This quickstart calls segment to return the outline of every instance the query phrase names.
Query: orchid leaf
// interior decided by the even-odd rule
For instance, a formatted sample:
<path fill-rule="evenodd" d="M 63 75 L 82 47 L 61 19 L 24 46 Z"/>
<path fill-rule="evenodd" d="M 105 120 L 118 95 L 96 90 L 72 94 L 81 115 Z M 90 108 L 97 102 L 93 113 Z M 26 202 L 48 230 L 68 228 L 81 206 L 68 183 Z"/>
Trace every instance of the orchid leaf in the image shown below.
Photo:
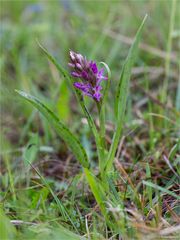
<path fill-rule="evenodd" d="M 141 24 L 138 30 L 133 43 L 130 49 L 127 57 L 122 70 L 120 77 L 119 84 L 117 88 L 115 99 L 115 106 L 116 124 L 116 128 L 113 137 L 112 143 L 109 152 L 108 157 L 106 163 L 106 167 L 105 165 L 106 170 L 110 170 L 112 166 L 120 138 L 124 121 L 126 106 L 129 88 L 130 77 L 131 75 L 131 70 L 135 61 L 137 56 L 137 52 L 140 39 L 143 27 L 147 17 L 147 15 L 146 15 Z"/>
<path fill-rule="evenodd" d="M 106 212 L 105 199 L 105 193 L 102 186 L 101 185 L 99 181 L 96 177 L 90 170 L 86 169 L 85 168 L 85 173 L 88 184 L 89 184 L 94 196 L 95 196 L 95 198 L 100 208 L 103 215 L 106 216 Z"/>
<path fill-rule="evenodd" d="M 22 97 L 32 104 L 35 107 L 44 115 L 51 125 L 52 126 L 54 127 L 56 131 L 59 135 L 66 143 L 68 146 L 72 151 L 77 159 L 82 165 L 83 167 L 88 168 L 89 166 L 87 155 L 84 148 L 76 137 L 63 123 L 59 121 L 58 117 L 44 104 L 38 99 L 35 97 L 22 91 L 15 90 Z"/>

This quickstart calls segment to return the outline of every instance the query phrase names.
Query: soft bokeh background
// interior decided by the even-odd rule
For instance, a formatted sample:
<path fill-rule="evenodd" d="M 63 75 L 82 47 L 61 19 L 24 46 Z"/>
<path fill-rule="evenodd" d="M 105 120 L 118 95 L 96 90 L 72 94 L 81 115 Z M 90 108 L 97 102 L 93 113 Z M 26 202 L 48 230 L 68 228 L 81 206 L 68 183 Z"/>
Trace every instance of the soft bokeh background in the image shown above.
<path fill-rule="evenodd" d="M 1 47 L 1 82 L 0 93 L 1 115 L 1 155 L 3 162 L 1 166 L 2 170 L 1 182 L 4 189 L 9 189 L 8 201 L 4 203 L 7 213 L 26 221 L 31 208 L 31 217 L 29 221 L 56 218 L 54 204 L 44 212 L 44 207 L 36 212 L 35 205 L 39 198 L 38 192 L 31 190 L 27 192 L 18 191 L 24 186 L 28 186 L 27 171 L 22 163 L 28 144 L 37 142 L 40 147 L 40 153 L 34 152 L 29 160 L 38 164 L 42 161 L 53 160 L 57 162 L 48 164 L 42 170 L 45 175 L 56 179 L 52 183 L 56 191 L 67 190 L 67 181 L 79 171 L 79 165 L 76 165 L 76 160 L 71 158 L 68 162 L 66 170 L 61 167 L 68 156 L 68 151 L 66 147 L 56 135 L 44 118 L 40 115 L 26 102 L 19 98 L 14 90 L 18 88 L 38 97 L 52 107 L 62 121 L 69 125 L 72 131 L 77 132 L 89 154 L 93 155 L 93 146 L 87 125 L 83 124 L 81 112 L 71 89 L 59 74 L 55 68 L 47 59 L 38 45 L 37 40 L 66 68 L 69 60 L 69 49 L 76 51 L 98 62 L 103 61 L 108 64 L 112 72 L 111 91 L 109 95 L 108 114 L 109 126 L 112 130 L 113 116 L 113 97 L 123 64 L 135 34 L 144 16 L 148 13 L 148 18 L 144 27 L 138 58 L 132 72 L 130 95 L 128 103 L 125 133 L 138 128 L 133 137 L 127 137 L 127 147 L 130 151 L 123 157 L 135 162 L 147 156 L 154 156 L 155 162 L 159 158 L 162 149 L 169 152 L 178 137 L 178 127 L 180 104 L 180 85 L 178 88 L 179 68 L 178 70 L 179 40 L 179 14 L 180 0 L 177 1 L 173 31 L 170 32 L 170 21 L 172 1 L 165 0 L 107 1 L 103 0 L 91 1 L 62 0 L 58 1 L 1 1 L 1 27 L 0 31 Z M 96 117 L 96 111 L 92 101 L 86 99 L 89 108 Z M 45 200 L 47 196 L 47 191 L 42 192 Z M 148 113 L 154 113 L 160 115 L 155 117 Z M 5 192 L 0 198 L 6 199 Z M 163 169 L 159 167 L 158 174 Z M 161 93 L 165 87 L 165 94 Z M 18 199 L 16 207 L 14 201 Z M 169 48 L 171 42 L 173 48 Z M 33 179 L 34 183 L 38 179 Z"/>
<path fill-rule="evenodd" d="M 69 107 L 68 99 L 64 96 L 63 91 L 68 95 L 65 88 L 59 89 L 62 82 L 53 66 L 49 65 L 46 58 L 42 53 L 37 43 L 37 40 L 51 52 L 59 61 L 63 66 L 67 67 L 69 49 L 79 52 L 94 60 L 107 62 L 112 72 L 112 89 L 119 77 L 121 69 L 129 48 L 129 41 L 126 37 L 132 40 L 139 25 L 145 15 L 149 15 L 143 34 L 142 42 L 148 45 L 145 50 L 141 50 L 136 65 L 145 68 L 148 66 L 150 73 L 145 77 L 149 78 L 149 87 L 156 86 L 151 91 L 156 91 L 163 86 L 163 76 L 166 59 L 166 52 L 168 39 L 170 15 L 171 1 L 161 0 L 141 1 L 74 1 L 61 1 L 1 1 L 1 44 L 2 48 L 1 67 L 1 104 L 5 122 L 10 124 L 6 130 L 6 133 L 16 130 L 16 135 L 21 124 L 13 120 L 24 116 L 26 111 L 29 115 L 28 106 L 20 101 L 14 92 L 14 89 L 20 89 L 46 97 L 47 100 L 52 102 L 56 107 L 66 115 Z M 178 47 L 177 34 L 175 30 L 173 38 L 171 73 L 177 79 L 177 62 Z M 176 11 L 175 29 L 178 31 L 178 11 Z M 150 80 L 158 72 L 163 73 L 158 76 L 154 82 Z M 65 101 L 59 107 L 58 101 Z M 61 93 L 63 100 L 57 98 Z M 172 81 L 175 84 L 174 78 Z"/>

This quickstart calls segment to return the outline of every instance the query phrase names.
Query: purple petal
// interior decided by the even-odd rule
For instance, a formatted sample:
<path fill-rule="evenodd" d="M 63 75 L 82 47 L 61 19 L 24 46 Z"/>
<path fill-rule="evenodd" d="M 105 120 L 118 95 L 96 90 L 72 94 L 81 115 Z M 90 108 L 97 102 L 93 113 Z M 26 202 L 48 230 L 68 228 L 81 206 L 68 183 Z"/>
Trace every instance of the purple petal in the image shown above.
<path fill-rule="evenodd" d="M 97 84 L 101 84 L 99 83 L 103 80 L 107 80 L 108 78 L 105 76 L 103 76 L 104 70 L 104 68 L 100 69 L 100 70 L 97 75 Z"/>
<path fill-rule="evenodd" d="M 100 101 L 100 99 L 102 95 L 100 92 L 97 92 L 93 94 L 93 98 L 94 98 L 98 101 Z"/>
<path fill-rule="evenodd" d="M 80 78 L 81 76 L 79 73 L 75 72 L 71 72 L 71 75 L 76 78 Z"/>
<path fill-rule="evenodd" d="M 95 62 L 91 61 L 90 63 L 90 67 L 94 74 L 97 74 L 98 72 L 98 70 L 97 66 Z"/>
<path fill-rule="evenodd" d="M 87 84 L 76 82 L 72 85 L 75 85 L 73 86 L 81 90 L 82 92 L 83 90 L 83 93 L 87 95 L 92 97 L 92 94 L 90 94 L 91 85 L 89 84 Z"/>
<path fill-rule="evenodd" d="M 84 88 L 85 84 L 79 82 L 75 82 L 73 85 L 77 88 L 81 90 Z"/>
<path fill-rule="evenodd" d="M 102 86 L 98 85 L 96 85 L 93 89 L 94 91 L 98 91 L 102 90 Z"/>
<path fill-rule="evenodd" d="M 100 99 L 102 95 L 100 92 L 102 89 L 103 88 L 99 85 L 96 85 L 93 89 L 94 92 L 93 97 L 95 99 L 98 101 L 100 101 Z"/>
<path fill-rule="evenodd" d="M 82 72 L 81 77 L 87 80 L 88 80 L 88 74 L 85 70 L 83 71 Z"/>
<path fill-rule="evenodd" d="M 91 86 L 90 84 L 77 83 L 75 84 L 74 85 L 74 86 L 81 90 L 83 93 L 85 95 L 93 98 L 93 96 L 90 92 Z"/>
<path fill-rule="evenodd" d="M 104 72 L 104 68 L 101 68 L 98 73 L 98 77 L 102 77 Z"/>

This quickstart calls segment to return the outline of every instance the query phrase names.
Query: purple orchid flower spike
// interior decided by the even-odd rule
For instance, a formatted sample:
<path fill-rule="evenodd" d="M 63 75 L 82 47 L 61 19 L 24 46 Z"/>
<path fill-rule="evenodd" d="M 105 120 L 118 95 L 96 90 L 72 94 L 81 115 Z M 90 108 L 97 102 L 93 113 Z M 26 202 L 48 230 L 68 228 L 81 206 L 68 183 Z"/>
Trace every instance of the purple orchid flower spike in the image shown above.
<path fill-rule="evenodd" d="M 81 82 L 75 82 L 73 86 L 79 89 L 86 95 L 92 98 L 96 101 L 98 102 L 100 101 L 102 96 L 101 92 L 102 88 L 100 84 L 102 80 L 107 80 L 107 77 L 103 76 L 104 70 L 103 68 L 99 70 L 98 69 L 96 62 L 90 61 L 89 61 L 84 57 L 80 54 L 70 51 L 70 58 L 71 62 L 67 65 L 74 70 L 70 73 L 73 77 L 81 79 Z"/>

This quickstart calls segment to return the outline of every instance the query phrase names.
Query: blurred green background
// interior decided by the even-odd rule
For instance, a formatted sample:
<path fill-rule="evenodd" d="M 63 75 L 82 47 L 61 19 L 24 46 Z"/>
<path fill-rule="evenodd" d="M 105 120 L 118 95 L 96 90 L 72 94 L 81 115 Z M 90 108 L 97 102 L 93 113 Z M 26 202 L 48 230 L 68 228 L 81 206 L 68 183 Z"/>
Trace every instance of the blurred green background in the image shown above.
<path fill-rule="evenodd" d="M 56 153 L 56 160 L 63 161 L 67 156 L 67 149 L 49 126 L 44 118 L 40 115 L 28 104 L 18 97 L 14 90 L 18 89 L 26 91 L 40 98 L 52 107 L 62 121 L 69 125 L 72 131 L 77 131 L 89 154 L 93 154 L 89 131 L 86 125 L 82 123 L 82 114 L 76 101 L 71 88 L 67 83 L 58 73 L 54 66 L 49 62 L 38 45 L 37 40 L 66 68 L 69 60 L 68 54 L 70 49 L 98 62 L 103 61 L 109 65 L 112 73 L 111 90 L 109 94 L 108 116 L 109 124 L 113 123 L 113 105 L 112 98 L 120 75 L 121 69 L 135 34 L 144 16 L 148 13 L 148 18 L 144 27 L 138 58 L 132 72 L 130 95 L 128 102 L 126 127 L 130 130 L 140 124 L 138 135 L 139 143 L 137 138 L 129 139 L 129 145 L 132 150 L 133 159 L 137 159 L 136 144 L 138 148 L 138 157 L 148 155 L 150 150 L 155 152 L 157 157 L 159 152 L 155 150 L 155 145 L 165 142 L 165 146 L 171 148 L 178 137 L 177 125 L 179 117 L 178 112 L 180 108 L 180 83 L 178 88 L 179 69 L 178 65 L 180 41 L 179 23 L 180 19 L 179 13 L 180 1 L 176 1 L 176 10 L 172 29 L 170 29 L 172 1 L 165 0 L 107 1 L 103 0 L 91 1 L 66 0 L 54 1 L 1 1 L 1 10 L 0 14 L 1 22 L 0 34 L 1 44 L 1 57 L 0 61 L 1 75 L 0 97 L 1 113 L 1 158 L 2 162 L 1 167 L 2 172 L 1 179 L 2 187 L 9 190 L 8 200 L 5 204 L 6 211 L 13 217 L 14 211 L 18 214 L 18 207 L 33 208 L 39 195 L 31 190 L 26 196 L 22 193 L 18 196 L 16 189 L 21 189 L 25 182 L 29 186 L 22 159 L 26 158 L 28 144 L 33 143 L 39 148 L 28 155 L 29 161 L 35 161 L 47 160 L 52 153 Z M 67 189 L 66 182 L 55 182 L 55 190 Z M 46 174 L 61 179 L 62 172 L 55 173 L 47 171 Z M 92 102 L 86 99 L 89 108 L 95 115 L 96 111 Z M 78 172 L 76 165 L 72 165 L 67 177 L 73 175 L 73 171 Z M 19 218 L 27 220 L 26 210 L 22 209 Z M 168 78 L 168 83 L 164 99 L 162 97 L 162 90 Z M 149 116 L 149 112 L 160 114 L 161 118 Z M 12 202 L 21 197 L 19 204 L 15 208 Z M 42 212 L 36 215 L 33 219 L 40 218 Z M 0 198 L 6 199 L 6 190 Z M 33 202 L 29 201 L 29 196 L 33 196 Z M 45 212 L 46 218 L 52 217 Z M 44 199 L 47 191 L 43 191 Z M 34 208 L 32 216 L 37 212 Z M 164 123 L 166 118 L 171 120 Z M 40 147 L 41 154 L 37 155 Z"/>
<path fill-rule="evenodd" d="M 3 103 L 4 110 L 8 108 L 8 113 L 16 114 L 18 105 L 16 100 L 12 102 L 12 96 L 16 87 L 28 91 L 33 91 L 33 89 L 48 95 L 52 100 L 54 97 L 54 92 L 59 84 L 60 80 L 53 74 L 53 69 L 48 67 L 47 61 L 41 52 L 36 41 L 37 40 L 49 50 L 59 61 L 62 65 L 66 66 L 68 61 L 68 53 L 69 49 L 80 52 L 90 58 L 100 61 L 104 61 L 108 63 L 113 74 L 113 82 L 118 79 L 122 64 L 128 51 L 129 45 L 116 39 L 107 32 L 110 31 L 132 38 L 145 14 L 149 15 L 144 32 L 142 41 L 151 46 L 166 52 L 170 17 L 171 1 L 147 1 L 143 0 L 137 1 L 62 1 L 1 1 L 1 44 L 2 48 L 1 65 L 1 75 L 2 79 L 1 92 L 1 103 Z M 139 58 L 137 64 L 141 66 L 159 66 L 164 67 L 165 60 L 156 56 L 156 54 L 148 53 L 143 51 Z M 174 54 L 177 54 L 178 41 L 174 41 L 173 48 Z M 175 22 L 175 29 L 178 29 L 178 11 L 176 11 L 177 19 Z"/>
<path fill-rule="evenodd" d="M 52 104 L 61 117 L 67 120 L 70 111 L 72 110 L 70 105 L 70 93 L 64 85 L 65 84 L 52 65 L 48 63 L 46 58 L 42 53 L 37 43 L 37 40 L 52 53 L 65 68 L 67 66 L 69 49 L 71 49 L 87 56 L 87 58 L 106 62 L 109 66 L 112 72 L 112 90 L 118 80 L 121 69 L 129 48 L 129 39 L 132 40 L 139 25 L 145 15 L 149 15 L 143 34 L 142 42 L 146 44 L 145 49 L 140 51 L 139 58 L 136 64 L 144 68 L 149 67 L 155 67 L 154 71 L 161 72 L 160 79 L 156 79 L 156 82 L 149 80 L 149 88 L 154 84 L 156 89 L 162 86 L 168 40 L 170 15 L 171 5 L 171 1 L 161 0 L 156 0 L 147 1 L 143 0 L 135 1 L 74 1 L 63 0 L 61 1 L 1 1 L 1 63 L 1 114 L 4 116 L 1 119 L 5 125 L 4 134 L 10 136 L 15 130 L 14 143 L 18 143 L 19 136 L 19 132 L 22 126 L 21 120 L 25 115 L 29 117 L 32 109 L 17 98 L 14 89 L 21 89 L 43 97 Z M 173 42 L 171 71 L 173 76 L 177 77 L 178 72 L 177 67 L 177 61 L 178 43 L 177 39 L 179 32 L 175 31 L 173 34 Z M 175 29 L 178 30 L 178 11 L 176 11 Z M 154 74 L 152 68 L 150 74 Z M 179 0 L 176 5 L 179 6 Z"/>

